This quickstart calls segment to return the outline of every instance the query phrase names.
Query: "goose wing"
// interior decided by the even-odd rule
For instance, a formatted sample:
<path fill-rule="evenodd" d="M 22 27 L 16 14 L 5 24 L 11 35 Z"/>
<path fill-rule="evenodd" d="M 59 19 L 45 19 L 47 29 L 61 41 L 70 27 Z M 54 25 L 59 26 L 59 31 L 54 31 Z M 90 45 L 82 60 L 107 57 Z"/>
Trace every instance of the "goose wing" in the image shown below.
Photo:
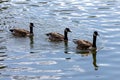
<path fill-rule="evenodd" d="M 92 46 L 92 43 L 88 41 L 84 40 L 82 41 L 84 41 L 86 45 L 91 46 Z"/>
<path fill-rule="evenodd" d="M 30 32 L 24 29 L 13 29 L 13 32 L 16 33 L 24 33 L 29 34 Z"/>
<path fill-rule="evenodd" d="M 45 34 L 50 37 L 48 38 L 53 41 L 60 41 L 64 40 L 64 36 L 61 34 L 56 32 L 53 32 Z"/>
<path fill-rule="evenodd" d="M 79 46 L 92 46 L 92 43 L 88 41 L 84 40 L 78 40 L 74 39 L 73 42 Z"/>
<path fill-rule="evenodd" d="M 28 35 L 29 33 L 30 35 L 30 32 L 24 29 L 10 29 L 10 31 L 11 31 L 13 35 L 18 36 L 19 36 L 23 37 Z"/>

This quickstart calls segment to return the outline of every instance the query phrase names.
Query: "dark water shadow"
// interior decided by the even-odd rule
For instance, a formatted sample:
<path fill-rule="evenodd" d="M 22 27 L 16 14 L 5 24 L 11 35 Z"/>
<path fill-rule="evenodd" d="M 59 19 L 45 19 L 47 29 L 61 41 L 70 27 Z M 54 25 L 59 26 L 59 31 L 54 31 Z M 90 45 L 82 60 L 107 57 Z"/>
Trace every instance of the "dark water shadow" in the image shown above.
<path fill-rule="evenodd" d="M 8 56 L 5 52 L 1 51 L 0 52 L 0 69 L 3 69 L 7 67 L 3 62 L 2 64 L 3 60 L 4 62 L 7 57 Z"/>
<path fill-rule="evenodd" d="M 5 61 L 5 58 L 7 58 L 7 54 L 6 56 L 5 52 L 1 52 L 0 50 L 0 70 L 2 70 L 8 67 L 3 63 L 1 62 Z M 1 71 L 0 74 L 2 74 Z"/>
<path fill-rule="evenodd" d="M 7 66 L 3 64 L 0 64 L 0 70 L 2 70 L 6 68 L 7 68 Z M 0 75 L 2 75 L 2 72 L 0 72 Z"/>
<path fill-rule="evenodd" d="M 0 65 L 0 69 L 3 69 L 7 67 L 6 65 Z"/>
<path fill-rule="evenodd" d="M 0 61 L 5 61 L 6 57 L 7 59 L 7 54 L 4 52 L 0 51 Z"/>
<path fill-rule="evenodd" d="M 0 11 L 2 11 L 8 9 L 10 7 L 6 6 L 2 7 L 0 5 Z M 5 2 L 9 2 L 11 0 L 0 0 L 0 4 L 4 3 Z"/>
<path fill-rule="evenodd" d="M 7 7 L 1 7 L 0 10 L 1 11 L 8 9 L 10 7 L 5 6 Z"/>
<path fill-rule="evenodd" d="M 0 0 L 0 3 L 7 2 L 11 1 L 9 0 Z"/>

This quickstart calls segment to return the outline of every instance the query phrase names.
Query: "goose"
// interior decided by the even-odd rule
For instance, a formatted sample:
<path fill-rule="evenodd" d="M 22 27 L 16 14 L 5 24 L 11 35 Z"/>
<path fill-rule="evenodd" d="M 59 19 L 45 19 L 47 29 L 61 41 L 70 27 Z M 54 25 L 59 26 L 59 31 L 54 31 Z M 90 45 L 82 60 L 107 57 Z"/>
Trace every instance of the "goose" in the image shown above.
<path fill-rule="evenodd" d="M 65 28 L 64 33 L 64 35 L 61 34 L 56 32 L 52 32 L 45 34 L 50 38 L 47 38 L 51 41 L 68 41 L 68 32 L 72 32 L 71 31 L 69 28 Z"/>
<path fill-rule="evenodd" d="M 96 31 L 94 31 L 93 36 L 93 43 L 90 42 L 86 40 L 80 40 L 74 39 L 73 41 L 76 45 L 77 43 L 77 49 L 84 50 L 82 49 L 86 49 L 95 48 L 96 50 L 96 42 L 97 36 L 99 36 L 98 32 Z"/>
<path fill-rule="evenodd" d="M 29 28 L 30 26 L 30 31 L 23 29 L 16 28 L 12 29 L 10 29 L 10 30 L 14 36 L 25 37 L 29 36 L 33 36 L 33 30 L 34 24 L 32 23 L 30 23 Z"/>

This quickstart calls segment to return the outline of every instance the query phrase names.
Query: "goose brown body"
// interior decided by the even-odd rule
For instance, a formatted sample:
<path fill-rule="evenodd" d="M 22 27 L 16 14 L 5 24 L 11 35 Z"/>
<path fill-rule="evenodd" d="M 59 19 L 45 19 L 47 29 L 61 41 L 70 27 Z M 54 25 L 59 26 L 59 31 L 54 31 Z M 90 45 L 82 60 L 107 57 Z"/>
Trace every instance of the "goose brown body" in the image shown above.
<path fill-rule="evenodd" d="M 33 23 L 30 23 L 30 31 L 23 29 L 16 28 L 12 29 L 10 29 L 10 30 L 14 36 L 25 37 L 34 35 L 33 34 Z M 31 30 L 31 28 L 32 28 L 32 29 Z"/>
<path fill-rule="evenodd" d="M 14 32 L 12 32 L 13 35 L 23 37 L 31 35 L 30 34 L 30 32 L 24 29 L 19 29 L 15 28 L 17 29 L 12 29 L 10 30 Z"/>
<path fill-rule="evenodd" d="M 92 46 L 92 43 L 88 41 L 84 40 L 73 40 L 74 43 L 77 44 L 77 49 L 87 49 Z"/>
<path fill-rule="evenodd" d="M 77 49 L 90 49 L 88 48 L 92 47 L 96 48 L 96 39 L 99 34 L 98 34 L 96 30 L 93 34 L 93 43 L 90 42 L 86 40 L 80 40 L 74 39 L 73 41 L 76 45 L 77 43 Z"/>
<path fill-rule="evenodd" d="M 63 41 L 64 39 L 64 35 L 61 34 L 56 32 L 50 32 L 52 33 L 48 33 L 47 36 L 49 36 L 49 40 L 54 41 Z"/>
<path fill-rule="evenodd" d="M 45 34 L 50 38 L 47 38 L 51 41 L 61 41 L 68 40 L 67 33 L 70 32 L 71 32 L 69 28 L 66 28 L 64 31 L 64 35 L 61 34 L 56 32 L 52 32 Z"/>

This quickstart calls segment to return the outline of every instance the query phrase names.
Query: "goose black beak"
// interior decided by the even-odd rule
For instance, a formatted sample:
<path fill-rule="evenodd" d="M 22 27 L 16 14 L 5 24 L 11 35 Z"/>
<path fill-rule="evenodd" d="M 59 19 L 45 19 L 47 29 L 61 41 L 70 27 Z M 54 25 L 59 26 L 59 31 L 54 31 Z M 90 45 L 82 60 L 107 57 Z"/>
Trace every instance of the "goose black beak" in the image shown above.
<path fill-rule="evenodd" d="M 98 33 L 97 36 L 100 36 Z"/>
<path fill-rule="evenodd" d="M 70 29 L 68 32 L 72 32 Z"/>
<path fill-rule="evenodd" d="M 73 32 L 71 30 L 68 32 Z"/>

